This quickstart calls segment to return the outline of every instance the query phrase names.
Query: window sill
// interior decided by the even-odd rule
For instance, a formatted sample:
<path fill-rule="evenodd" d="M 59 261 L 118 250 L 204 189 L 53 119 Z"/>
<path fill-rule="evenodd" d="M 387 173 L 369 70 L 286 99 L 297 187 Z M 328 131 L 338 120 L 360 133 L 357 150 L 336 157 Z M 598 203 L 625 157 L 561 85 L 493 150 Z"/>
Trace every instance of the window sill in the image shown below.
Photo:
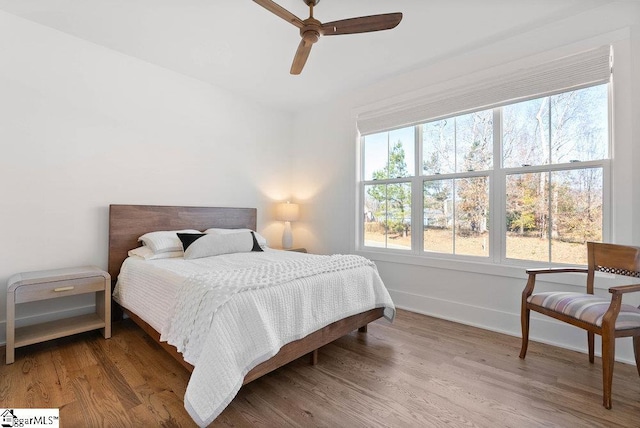
<path fill-rule="evenodd" d="M 375 262 L 380 262 L 410 265 L 447 270 L 459 271 L 486 275 L 512 278 L 526 281 L 527 277 L 525 270 L 529 268 L 549 266 L 542 263 L 525 263 L 518 265 L 496 264 L 492 263 L 467 260 L 454 260 L 450 258 L 434 256 L 420 256 L 413 253 L 406 253 L 386 251 L 378 251 L 368 248 L 355 250 L 356 254 L 363 256 Z M 586 274 L 572 273 L 554 274 L 545 275 L 541 282 L 582 286 L 586 286 Z M 614 275 L 597 273 L 595 288 L 606 290 L 611 286 L 620 285 L 621 280 Z M 625 282 L 630 278 L 622 277 Z M 523 282 L 517 282 L 519 287 Z"/>

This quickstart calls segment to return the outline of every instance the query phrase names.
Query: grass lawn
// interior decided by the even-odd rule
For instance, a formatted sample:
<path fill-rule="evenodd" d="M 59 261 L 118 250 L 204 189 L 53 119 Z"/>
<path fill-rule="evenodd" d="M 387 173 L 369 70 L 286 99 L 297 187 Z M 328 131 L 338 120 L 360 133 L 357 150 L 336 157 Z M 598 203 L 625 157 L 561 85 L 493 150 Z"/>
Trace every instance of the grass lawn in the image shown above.
<path fill-rule="evenodd" d="M 549 241 L 545 239 L 507 234 L 507 258 L 514 259 L 533 260 L 547 263 Z M 572 243 L 555 240 L 552 243 L 552 258 L 554 263 L 562 263 L 587 265 L 587 254 L 586 245 L 582 243 Z M 486 257 L 489 255 L 488 234 L 483 234 L 467 237 L 455 236 L 456 254 L 463 255 L 482 256 Z M 429 229 L 425 231 L 424 251 L 453 254 L 453 233 L 449 230 Z M 388 248 L 411 249 L 411 237 L 394 234 L 388 236 L 387 244 Z M 365 242 L 370 246 L 384 246 L 385 240 L 385 234 L 368 230 L 365 234 Z"/>

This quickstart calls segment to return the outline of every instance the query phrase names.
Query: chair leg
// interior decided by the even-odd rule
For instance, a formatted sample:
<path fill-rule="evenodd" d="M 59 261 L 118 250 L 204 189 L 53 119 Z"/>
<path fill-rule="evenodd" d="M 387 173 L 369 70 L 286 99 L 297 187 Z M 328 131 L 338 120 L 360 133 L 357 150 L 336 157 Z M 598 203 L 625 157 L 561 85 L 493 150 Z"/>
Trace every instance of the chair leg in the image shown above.
<path fill-rule="evenodd" d="M 634 352 L 637 370 L 639 375 L 640 375 L 640 336 L 634 336 L 633 339 Z"/>
<path fill-rule="evenodd" d="M 530 311 L 524 304 L 522 307 L 521 316 L 522 340 L 521 351 L 519 357 L 522 359 L 524 359 L 526 355 L 528 346 L 529 331 Z"/>
<path fill-rule="evenodd" d="M 588 349 L 589 361 L 592 365 L 594 362 L 594 333 L 589 331 L 587 332 L 588 338 Z"/>
<path fill-rule="evenodd" d="M 602 334 L 602 353 L 603 375 L 603 406 L 608 409 L 611 409 L 611 396 L 615 351 L 615 338 L 607 334 Z"/>

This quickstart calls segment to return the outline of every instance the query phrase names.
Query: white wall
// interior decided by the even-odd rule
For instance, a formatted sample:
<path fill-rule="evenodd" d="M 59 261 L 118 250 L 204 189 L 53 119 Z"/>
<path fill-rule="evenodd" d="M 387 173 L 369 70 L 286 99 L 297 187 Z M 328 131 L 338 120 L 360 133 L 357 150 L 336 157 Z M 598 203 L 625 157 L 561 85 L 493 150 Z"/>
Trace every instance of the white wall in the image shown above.
<path fill-rule="evenodd" d="M 615 2 L 605 6 L 560 20 L 471 52 L 397 76 L 345 96 L 329 104 L 313 107 L 313 115 L 303 114 L 296 118 L 294 140 L 298 143 L 294 159 L 294 193 L 304 205 L 303 221 L 295 224 L 294 233 L 300 244 L 315 252 L 347 252 L 355 250 L 356 192 L 358 151 L 354 112 L 364 106 L 387 102 L 394 97 L 416 91 L 429 91 L 471 82 L 492 74 L 499 66 L 501 70 L 513 69 L 611 43 L 615 48 L 614 123 L 614 186 L 613 237 L 616 242 L 640 245 L 640 225 L 632 220 L 640 217 L 640 150 L 636 147 L 640 136 L 640 84 L 637 78 L 640 74 L 640 5 L 632 2 Z M 374 260 L 397 306 L 428 314 L 514 335 L 520 336 L 520 296 L 525 283 L 524 268 L 486 265 L 443 260 L 425 260 L 417 257 L 385 255 L 371 251 L 360 253 Z M 581 330 L 534 315 L 530 338 L 585 351 L 586 347 L 585 333 Z M 630 339 L 620 339 L 618 343 L 618 358 L 629 362 L 634 361 Z M 583 279 L 571 277 L 568 284 L 541 283 L 537 289 L 543 290 L 549 287 L 577 290 Z M 424 49 L 438 42 L 425 40 Z"/>
<path fill-rule="evenodd" d="M 107 267 L 108 207 L 111 203 L 134 204 L 258 207 L 258 228 L 270 241 L 279 242 L 282 226 L 270 221 L 271 202 L 289 197 L 291 177 L 291 161 L 279 155 L 288 151 L 292 141 L 292 116 L 255 105 L 220 89 L 5 13 L 0 12 L 0 243 L 0 284 L 6 284 L 8 277 L 17 272 L 92 264 L 103 268 Z M 20 323 L 36 321 L 34 314 L 49 313 L 51 317 L 91 311 L 92 296 L 83 296 L 78 299 L 42 302 L 19 310 Z M 0 293 L 0 342 L 4 342 L 6 288 L 2 285 Z"/>

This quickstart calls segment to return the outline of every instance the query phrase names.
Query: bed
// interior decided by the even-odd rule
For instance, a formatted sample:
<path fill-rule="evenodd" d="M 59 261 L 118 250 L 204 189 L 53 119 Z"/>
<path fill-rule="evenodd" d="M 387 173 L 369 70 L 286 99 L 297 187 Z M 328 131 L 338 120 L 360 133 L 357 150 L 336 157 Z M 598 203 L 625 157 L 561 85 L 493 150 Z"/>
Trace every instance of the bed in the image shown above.
<path fill-rule="evenodd" d="M 129 264 L 128 251 L 139 246 L 138 238 L 149 231 L 192 229 L 204 231 L 211 228 L 256 230 L 257 210 L 252 208 L 199 207 L 135 205 L 111 205 L 109 215 L 109 254 L 108 269 L 115 285 L 125 259 Z M 242 378 L 237 388 L 302 356 L 310 353 L 312 365 L 317 362 L 318 348 L 356 329 L 365 333 L 367 324 L 383 316 L 392 320 L 395 310 L 389 298 L 381 298 L 382 303 L 375 307 L 357 312 L 341 318 L 310 332 L 305 332 L 305 336 L 282 345 L 275 354 L 252 365 Z M 123 311 L 165 350 L 193 374 L 190 383 L 190 387 L 196 371 L 194 365 L 186 361 L 181 352 L 175 347 L 162 340 L 158 325 L 146 321 L 143 314 L 124 308 Z M 210 415 L 193 409 L 193 404 L 187 403 L 187 393 L 185 399 L 185 406 L 198 425 L 208 425 L 220 411 L 220 406 Z M 271 250 L 263 257 L 284 258 L 313 257 L 297 253 Z M 205 363 L 201 358 L 196 365 L 204 367 L 215 363 Z M 225 407 L 230 399 L 220 404 Z M 201 372 L 209 369 L 201 368 Z"/>

